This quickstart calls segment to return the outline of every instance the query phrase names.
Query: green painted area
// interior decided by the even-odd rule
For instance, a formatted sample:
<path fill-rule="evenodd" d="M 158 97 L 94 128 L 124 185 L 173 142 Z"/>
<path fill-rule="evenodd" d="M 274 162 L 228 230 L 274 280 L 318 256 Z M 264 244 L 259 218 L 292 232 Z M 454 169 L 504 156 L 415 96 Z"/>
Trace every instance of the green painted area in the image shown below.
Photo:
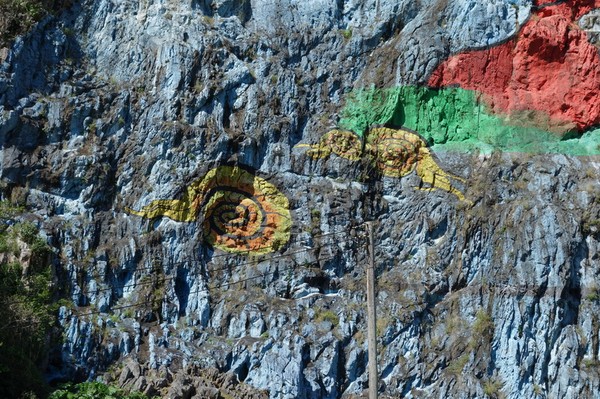
<path fill-rule="evenodd" d="M 372 88 L 356 90 L 350 93 L 345 106 L 342 112 L 342 117 L 340 121 L 340 127 L 350 130 L 363 137 L 365 131 L 370 127 L 374 125 L 387 123 L 393 118 L 399 99 L 400 89 L 380 89 Z"/>
<path fill-rule="evenodd" d="M 555 133 L 550 130 L 556 130 L 538 114 L 526 113 L 519 115 L 502 116 L 492 114 L 480 100 L 476 92 L 457 88 L 432 89 L 425 87 L 406 86 L 392 89 L 364 89 L 353 92 L 348 99 L 340 121 L 340 127 L 353 131 L 362 137 L 370 126 L 388 123 L 417 131 L 437 151 L 476 151 L 487 153 L 496 150 L 509 152 L 544 153 L 560 153 L 577 156 L 594 155 L 600 154 L 600 129 L 591 130 L 579 137 L 567 132 Z"/>

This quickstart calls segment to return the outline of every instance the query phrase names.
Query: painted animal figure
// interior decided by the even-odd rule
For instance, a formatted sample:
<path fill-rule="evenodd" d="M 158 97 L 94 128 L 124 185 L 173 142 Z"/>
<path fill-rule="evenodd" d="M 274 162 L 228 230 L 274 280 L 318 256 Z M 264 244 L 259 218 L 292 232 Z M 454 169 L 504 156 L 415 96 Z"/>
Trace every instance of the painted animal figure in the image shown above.
<path fill-rule="evenodd" d="M 404 129 L 395 129 L 383 127 L 377 127 L 370 130 L 367 135 L 364 147 L 359 137 L 355 134 L 348 131 L 335 129 L 322 136 L 319 142 L 313 145 L 301 144 L 297 147 L 310 147 L 306 154 L 314 158 L 323 158 L 333 154 L 355 162 L 361 158 L 363 154 L 368 157 L 372 165 L 384 176 L 398 178 L 408 175 L 414 171 L 428 187 L 414 187 L 418 189 L 428 191 L 440 189 L 453 194 L 462 201 L 468 202 L 461 191 L 452 185 L 452 180 L 466 182 L 463 178 L 446 172 L 439 166 L 424 140 L 417 133 Z"/>
<path fill-rule="evenodd" d="M 203 178 L 192 183 L 187 187 L 181 199 L 163 199 L 153 201 L 140 210 L 126 209 L 128 213 L 150 219 L 165 217 L 182 222 L 194 222 L 199 220 L 203 223 L 204 237 L 210 245 L 227 252 L 260 255 L 276 251 L 287 243 L 290 237 L 291 219 L 288 199 L 272 184 L 241 167 L 235 166 L 221 166 L 209 171 Z"/>

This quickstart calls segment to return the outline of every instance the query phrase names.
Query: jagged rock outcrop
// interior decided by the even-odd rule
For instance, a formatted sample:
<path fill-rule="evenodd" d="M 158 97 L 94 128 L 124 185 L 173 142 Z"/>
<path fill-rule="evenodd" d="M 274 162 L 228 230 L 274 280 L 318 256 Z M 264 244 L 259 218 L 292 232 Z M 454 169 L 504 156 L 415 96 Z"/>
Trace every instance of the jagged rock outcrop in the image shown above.
<path fill-rule="evenodd" d="M 144 393 L 149 396 L 156 396 L 182 399 L 187 398 L 217 399 L 230 397 L 248 399 L 263 399 L 268 398 L 268 392 L 253 389 L 246 384 L 240 384 L 235 374 L 227 373 L 222 373 L 218 370 L 213 368 L 201 369 L 196 366 L 191 366 L 174 375 L 167 367 L 152 369 L 141 366 L 135 361 L 127 358 L 118 377 L 115 382 L 121 387 Z M 112 382 L 112 376 L 108 375 L 107 380 Z"/>
<path fill-rule="evenodd" d="M 453 178 L 451 185 L 465 200 L 445 189 L 427 191 L 427 172 L 391 176 L 359 156 L 310 157 L 306 148 L 338 125 L 354 88 L 426 84 L 443 61 L 463 51 L 507 45 L 533 14 L 531 1 L 252 1 L 84 0 L 56 16 L 48 17 L 0 53 L 0 131 L 3 196 L 27 204 L 56 252 L 54 268 L 62 295 L 69 301 L 57 317 L 66 337 L 51 359 L 51 378 L 113 379 L 125 387 L 173 397 L 219 397 L 324 398 L 359 397 L 367 386 L 364 267 L 367 257 L 364 221 L 376 218 L 380 392 L 391 397 L 594 397 L 599 388 L 598 264 L 600 205 L 597 158 L 556 154 L 438 151 L 448 136 L 459 135 L 460 119 L 445 122 L 446 106 L 439 101 L 437 122 L 430 161 Z M 246 231 L 231 214 L 240 212 L 256 227 L 259 215 L 274 214 L 261 197 L 278 198 L 286 197 L 291 221 L 288 241 L 273 248 L 247 245 L 242 234 L 216 245 L 224 227 Z M 223 188 L 218 168 L 242 165 L 251 177 Z M 166 216 L 190 216 L 192 207 L 203 207 L 196 221 L 181 222 Z M 400 155 L 372 151 L 372 158 L 394 164 Z M 157 214 L 140 212 L 155 203 Z M 269 195 L 252 196 L 266 186 Z M 419 118 L 414 126 L 434 125 Z M 394 104 L 395 119 L 403 104 Z"/>

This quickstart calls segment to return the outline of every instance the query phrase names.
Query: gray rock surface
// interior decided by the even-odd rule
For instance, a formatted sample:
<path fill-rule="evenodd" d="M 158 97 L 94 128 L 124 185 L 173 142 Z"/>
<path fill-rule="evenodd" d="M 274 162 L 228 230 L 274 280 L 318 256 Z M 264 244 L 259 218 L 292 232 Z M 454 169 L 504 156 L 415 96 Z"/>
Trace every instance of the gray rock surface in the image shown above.
<path fill-rule="evenodd" d="M 413 191 L 415 176 L 363 181 L 359 165 L 337 157 L 313 161 L 296 144 L 313 142 L 336 125 L 348 94 L 354 87 L 422 83 L 447 54 L 504 41 L 529 17 L 531 1 L 373 1 L 85 0 L 59 15 L 45 19 L 29 34 L 16 40 L 0 62 L 0 158 L 3 196 L 25 203 L 38 217 L 55 253 L 56 279 L 70 305 L 60 308 L 59 321 L 64 333 L 60 359 L 53 360 L 53 376 L 113 379 L 122 386 L 171 397 L 218 397 L 220 391 L 241 398 L 360 398 L 367 386 L 364 267 L 367 255 L 363 224 L 371 208 L 377 208 L 378 340 L 381 393 L 393 397 L 481 398 L 487 396 L 558 398 L 596 397 L 599 389 L 599 284 L 600 196 L 597 160 L 561 156 L 437 154 L 442 167 L 469 180 L 464 189 L 471 206 L 442 191 Z M 203 239 L 202 221 L 183 223 L 164 218 L 148 221 L 126 212 L 126 208 L 139 209 L 153 200 L 180 197 L 185 187 L 226 161 L 249 165 L 288 196 L 293 221 L 292 238 L 285 248 L 272 254 L 252 257 L 212 250 Z"/>

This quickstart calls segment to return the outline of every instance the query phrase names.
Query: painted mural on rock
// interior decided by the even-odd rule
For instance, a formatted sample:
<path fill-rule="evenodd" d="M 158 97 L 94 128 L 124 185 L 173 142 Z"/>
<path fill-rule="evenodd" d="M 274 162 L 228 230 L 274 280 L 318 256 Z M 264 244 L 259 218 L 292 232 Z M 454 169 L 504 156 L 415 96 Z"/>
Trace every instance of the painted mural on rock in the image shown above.
<path fill-rule="evenodd" d="M 600 1 L 580 0 L 570 0 L 561 2 L 539 1 L 531 16 L 514 38 L 502 44 L 486 49 L 469 51 L 452 56 L 438 66 L 429 79 L 428 86 L 437 88 L 455 86 L 478 92 L 491 113 L 505 115 L 527 113 L 534 122 L 537 118 L 557 131 L 586 130 L 600 123 L 600 102 L 596 101 L 600 92 L 600 59 L 597 48 L 590 42 L 587 32 L 577 25 L 578 20 L 593 9 L 600 6 Z"/>
<path fill-rule="evenodd" d="M 513 37 L 499 44 L 458 53 L 441 62 L 428 79 L 426 87 L 408 86 L 384 89 L 364 89 L 355 91 L 348 99 L 339 126 L 362 135 L 371 124 L 394 124 L 416 131 L 437 151 L 494 151 L 538 153 L 560 153 L 577 156 L 600 155 L 600 149 L 600 75 L 600 58 L 595 39 L 588 25 L 600 4 L 599 0 L 567 0 L 555 2 L 538 1 L 532 9 L 532 14 Z"/>
<path fill-rule="evenodd" d="M 205 240 L 213 247 L 231 253 L 244 253 L 256 255 L 266 254 L 282 248 L 288 241 L 290 237 L 291 219 L 288 199 L 272 184 L 256 175 L 249 169 L 238 166 L 221 166 L 207 172 L 205 176 L 189 185 L 181 199 L 166 199 L 153 201 L 140 210 L 126 209 L 129 213 L 150 219 L 165 217 L 182 222 L 194 222 L 201 219 Z"/>
<path fill-rule="evenodd" d="M 364 155 L 375 169 L 384 176 L 398 178 L 404 177 L 414 171 L 425 186 L 414 187 L 423 191 L 443 190 L 453 194 L 462 201 L 466 201 L 463 193 L 454 186 L 456 182 L 465 183 L 464 179 L 446 172 L 439 166 L 424 140 L 415 132 L 400 128 L 396 129 L 385 127 L 373 127 L 367 134 L 364 144 L 358 135 L 350 131 L 335 129 L 323 135 L 318 143 L 313 145 L 301 144 L 297 147 L 310 147 L 306 154 L 314 158 L 323 158 L 332 154 L 345 158 L 351 161 L 358 161 Z"/>

